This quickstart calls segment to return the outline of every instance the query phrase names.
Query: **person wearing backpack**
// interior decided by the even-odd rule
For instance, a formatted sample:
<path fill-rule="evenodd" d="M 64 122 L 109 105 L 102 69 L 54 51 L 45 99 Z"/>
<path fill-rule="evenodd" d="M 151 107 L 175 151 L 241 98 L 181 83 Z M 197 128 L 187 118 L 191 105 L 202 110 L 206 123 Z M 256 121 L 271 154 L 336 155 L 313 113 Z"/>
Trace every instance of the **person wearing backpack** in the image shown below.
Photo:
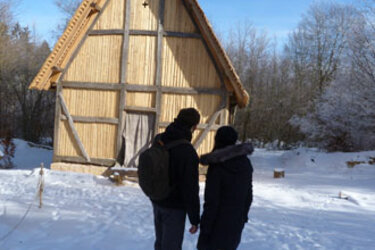
<path fill-rule="evenodd" d="M 207 174 L 204 198 L 204 210 L 201 218 L 200 233 L 197 248 L 200 250 L 235 250 L 240 243 L 242 231 L 246 222 L 248 221 L 248 215 L 253 196 L 252 191 L 252 177 L 253 169 L 250 161 L 247 156 L 253 152 L 253 147 L 251 143 L 236 144 L 238 135 L 234 128 L 227 126 L 223 126 L 217 132 L 215 138 L 215 145 L 212 152 L 201 157 L 200 162 L 204 165 L 209 165 Z"/>
<path fill-rule="evenodd" d="M 158 193 L 147 189 L 147 184 L 143 184 L 148 179 L 143 177 L 145 171 L 141 170 L 140 181 L 141 186 L 152 202 L 154 216 L 155 234 L 156 238 L 154 246 L 156 250 L 177 250 L 182 249 L 182 245 L 185 227 L 186 213 L 191 223 L 190 233 L 194 234 L 197 232 L 200 221 L 199 179 L 199 158 L 194 148 L 191 143 L 193 133 L 200 121 L 200 115 L 198 111 L 193 108 L 188 108 L 180 110 L 176 119 L 166 128 L 165 132 L 156 136 L 154 143 L 150 150 L 155 153 L 148 152 L 140 156 L 140 169 L 148 168 L 145 163 L 150 162 L 148 165 L 156 165 L 150 160 L 156 157 L 151 154 L 168 151 L 169 155 L 169 166 L 168 170 L 169 182 L 169 189 L 165 195 L 165 191 L 159 191 L 163 189 L 158 182 L 150 187 L 157 185 Z M 163 165 L 159 168 L 163 169 Z"/>

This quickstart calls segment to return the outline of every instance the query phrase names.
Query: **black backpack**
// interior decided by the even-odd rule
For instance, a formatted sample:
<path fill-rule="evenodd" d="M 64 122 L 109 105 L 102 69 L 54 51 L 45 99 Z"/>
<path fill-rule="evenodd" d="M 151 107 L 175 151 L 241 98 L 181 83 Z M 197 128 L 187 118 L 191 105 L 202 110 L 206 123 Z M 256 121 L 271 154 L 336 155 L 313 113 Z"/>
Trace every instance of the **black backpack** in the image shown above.
<path fill-rule="evenodd" d="M 169 174 L 169 149 L 177 146 L 183 144 L 190 144 L 190 142 L 186 140 L 177 140 L 172 142 L 165 145 L 161 140 L 156 140 L 151 147 L 146 150 L 140 154 L 139 159 L 138 174 L 139 180 L 139 184 L 144 193 L 152 200 L 156 201 L 166 199 L 172 190 Z"/>

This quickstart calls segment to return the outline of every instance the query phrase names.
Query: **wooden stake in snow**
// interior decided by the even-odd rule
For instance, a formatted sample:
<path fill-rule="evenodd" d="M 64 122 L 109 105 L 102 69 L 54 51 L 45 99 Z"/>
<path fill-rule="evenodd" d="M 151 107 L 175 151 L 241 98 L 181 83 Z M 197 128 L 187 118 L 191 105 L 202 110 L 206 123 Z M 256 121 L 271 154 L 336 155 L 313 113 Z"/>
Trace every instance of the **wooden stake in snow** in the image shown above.
<path fill-rule="evenodd" d="M 44 169 L 44 163 L 41 163 L 40 175 L 39 190 L 39 199 L 40 201 L 39 208 L 42 208 L 42 197 L 44 189 L 44 172 L 43 167 Z"/>
<path fill-rule="evenodd" d="M 274 169 L 274 177 L 275 179 L 280 178 L 285 178 L 285 170 L 283 169 Z"/>

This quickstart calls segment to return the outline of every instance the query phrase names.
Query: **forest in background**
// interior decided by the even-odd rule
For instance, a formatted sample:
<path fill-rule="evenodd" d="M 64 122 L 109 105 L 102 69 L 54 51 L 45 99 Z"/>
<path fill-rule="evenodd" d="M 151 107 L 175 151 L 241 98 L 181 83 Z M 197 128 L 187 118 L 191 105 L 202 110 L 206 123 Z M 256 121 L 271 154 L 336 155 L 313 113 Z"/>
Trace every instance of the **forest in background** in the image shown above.
<path fill-rule="evenodd" d="M 12 14 L 12 2 L 7 0 L 0 0 L 0 138 L 8 136 L 22 138 L 28 141 L 39 142 L 45 138 L 53 138 L 54 92 L 49 92 L 29 91 L 28 87 L 44 61 L 49 54 L 50 50 L 48 43 L 44 41 L 40 43 L 35 35 L 28 27 L 22 27 L 17 23 Z"/>
<path fill-rule="evenodd" d="M 236 110 L 235 127 L 239 130 L 241 141 L 250 139 L 261 144 L 271 142 L 290 144 L 301 143 L 326 149 L 330 151 L 354 151 L 375 149 L 375 0 L 363 0 L 358 6 L 322 1 L 313 3 L 303 16 L 295 29 L 290 31 L 289 38 L 281 49 L 276 40 L 266 33 L 258 30 L 249 21 L 234 26 L 232 30 L 226 34 L 219 34 L 226 50 L 251 97 L 249 107 Z M 47 42 L 39 42 L 39 38 L 27 27 L 20 27 L 12 13 L 12 0 L 0 0 L 0 138 L 9 135 L 34 142 L 40 142 L 53 136 L 54 102 L 54 92 L 28 91 L 28 86 L 50 52 L 50 48 Z M 57 29 L 61 33 L 65 24 L 73 13 L 79 1 L 75 0 L 56 0 L 55 3 L 66 16 Z"/>

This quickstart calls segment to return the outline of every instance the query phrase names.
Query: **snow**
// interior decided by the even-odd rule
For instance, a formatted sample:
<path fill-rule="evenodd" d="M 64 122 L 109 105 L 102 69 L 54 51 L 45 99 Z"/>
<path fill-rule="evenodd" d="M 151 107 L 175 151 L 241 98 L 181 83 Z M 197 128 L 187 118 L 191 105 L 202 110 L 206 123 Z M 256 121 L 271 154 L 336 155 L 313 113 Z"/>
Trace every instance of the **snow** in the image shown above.
<path fill-rule="evenodd" d="M 254 179 L 254 202 L 250 212 L 250 221 L 244 229 L 240 250 L 259 249 L 375 249 L 375 165 L 363 164 L 348 169 L 346 161 L 358 160 L 368 162 L 369 157 L 375 157 L 375 152 L 347 153 L 326 153 L 313 149 L 301 149 L 291 151 L 269 151 L 257 149 L 251 159 L 255 168 Z M 15 161 L 19 169 L 0 171 L 0 249 L 4 250 L 45 249 L 111 249 L 148 250 L 153 249 L 154 234 L 151 204 L 136 184 L 128 183 L 124 186 L 118 187 L 103 177 L 81 174 L 57 172 L 49 170 L 45 170 L 45 190 L 43 198 L 44 208 L 39 209 L 36 202 L 23 222 L 13 233 L 2 242 L 1 238 L 6 234 L 18 223 L 35 197 L 39 174 L 38 169 L 33 169 L 43 161 L 47 164 L 52 160 L 52 151 L 43 149 L 31 148 L 25 142 L 17 141 L 17 152 Z M 183 250 L 195 249 L 197 235 L 190 235 L 186 229 Z M 273 179 L 273 171 L 277 167 L 285 170 L 285 179 Z M 201 199 L 205 185 L 201 184 Z"/>
<path fill-rule="evenodd" d="M 13 169 L 21 169 L 25 170 L 28 169 L 33 169 L 39 167 L 42 162 L 46 168 L 49 168 L 52 162 L 53 150 L 45 150 L 45 146 L 37 147 L 39 146 L 19 139 L 15 139 L 14 142 L 16 146 L 16 150 L 15 157 L 13 161 L 16 167 Z"/>

